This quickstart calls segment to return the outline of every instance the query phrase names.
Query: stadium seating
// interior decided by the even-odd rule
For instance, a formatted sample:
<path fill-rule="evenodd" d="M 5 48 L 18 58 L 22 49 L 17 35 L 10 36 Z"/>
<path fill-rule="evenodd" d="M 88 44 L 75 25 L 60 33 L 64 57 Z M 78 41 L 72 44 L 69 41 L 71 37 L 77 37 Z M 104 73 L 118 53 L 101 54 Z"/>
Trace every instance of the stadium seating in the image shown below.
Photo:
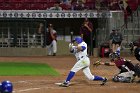
<path fill-rule="evenodd" d="M 17 3 L 23 3 L 25 1 L 23 0 L 10 0 L 10 2 Z M 30 1 L 31 0 L 29 0 L 29 1 Z"/>
<path fill-rule="evenodd" d="M 6 0 L 0 0 L 0 3 L 2 3 Z"/>
<path fill-rule="evenodd" d="M 47 3 L 51 0 L 34 0 L 34 2 L 41 3 Z"/>
<path fill-rule="evenodd" d="M 86 0 L 85 5 L 87 8 L 88 9 L 93 10 L 91 9 L 95 9 L 95 0 Z"/>
<path fill-rule="evenodd" d="M 57 0 L 0 0 L 0 10 L 26 10 L 24 9 L 29 10 L 45 10 L 49 8 L 50 7 L 51 7 L 56 3 L 61 3 Z M 84 2 L 85 6 L 89 8 L 87 9 L 94 10 L 97 8 L 95 8 L 96 0 L 86 0 L 86 2 Z M 128 3 L 132 10 L 135 11 L 137 8 L 139 4 L 140 6 L 140 0 L 136 1 L 138 0 L 128 0 Z M 105 5 L 105 7 L 109 7 L 109 9 L 114 10 L 118 10 L 118 6 L 116 2 L 116 7 L 110 8 L 109 6 L 114 0 L 103 0 L 102 3 L 103 1 L 103 5 Z M 61 9 L 67 10 L 71 9 L 69 5 L 68 7 L 66 4 L 61 4 L 59 5 L 63 8 Z M 100 6 L 103 8 L 104 8 L 104 7 Z M 116 0 L 117 1 L 119 0 Z"/>

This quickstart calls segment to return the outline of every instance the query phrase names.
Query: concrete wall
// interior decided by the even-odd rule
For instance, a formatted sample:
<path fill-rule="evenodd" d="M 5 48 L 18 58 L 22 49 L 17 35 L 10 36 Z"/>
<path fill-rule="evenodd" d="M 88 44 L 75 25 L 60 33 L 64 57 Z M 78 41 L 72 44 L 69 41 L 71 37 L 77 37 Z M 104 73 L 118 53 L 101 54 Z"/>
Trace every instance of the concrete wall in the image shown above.
<path fill-rule="evenodd" d="M 16 48 L 10 47 L 6 47 L 4 48 L 0 48 L 0 56 L 47 56 L 47 49 L 45 48 L 22 48 L 14 47 Z M 58 41 L 57 45 L 58 43 L 58 50 L 57 55 L 70 55 L 68 48 L 68 42 L 64 41 Z"/>

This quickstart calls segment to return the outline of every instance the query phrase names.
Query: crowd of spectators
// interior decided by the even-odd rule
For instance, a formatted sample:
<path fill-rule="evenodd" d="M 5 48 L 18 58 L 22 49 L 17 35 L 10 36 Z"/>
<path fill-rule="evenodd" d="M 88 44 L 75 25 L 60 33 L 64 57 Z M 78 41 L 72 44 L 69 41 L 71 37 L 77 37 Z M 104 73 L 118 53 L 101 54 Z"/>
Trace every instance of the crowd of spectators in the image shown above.
<path fill-rule="evenodd" d="M 128 4 L 128 0 L 57 0 L 57 2 L 55 3 L 59 4 L 59 5 L 62 9 L 63 10 L 123 10 L 127 8 Z"/>
<path fill-rule="evenodd" d="M 41 10 L 50 10 L 48 9 L 53 10 L 108 10 L 106 9 L 113 10 L 120 10 L 125 9 L 128 5 L 128 1 L 130 2 L 131 0 L 29 0 L 31 1 L 25 0 L 0 0 L 0 10 L 6 10 L 10 9 L 21 10 L 38 10 L 36 9 Z M 137 3 L 137 1 L 135 0 L 134 1 Z"/>
<path fill-rule="evenodd" d="M 59 5 L 62 9 L 63 10 L 109 10 L 107 9 L 112 10 L 123 10 L 128 9 L 128 5 L 129 7 L 128 1 L 132 1 L 130 0 L 54 0 L 58 2 L 55 3 L 59 4 Z"/>

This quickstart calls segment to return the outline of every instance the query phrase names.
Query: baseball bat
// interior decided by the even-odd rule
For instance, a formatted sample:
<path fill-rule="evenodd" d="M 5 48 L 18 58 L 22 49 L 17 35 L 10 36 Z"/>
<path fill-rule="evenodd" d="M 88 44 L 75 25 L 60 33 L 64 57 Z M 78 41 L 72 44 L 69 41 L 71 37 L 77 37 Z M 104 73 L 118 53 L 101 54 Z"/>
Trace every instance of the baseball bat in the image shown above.
<path fill-rule="evenodd" d="M 70 35 L 71 39 L 71 44 L 73 41 L 73 32 L 70 32 L 71 36 Z"/>

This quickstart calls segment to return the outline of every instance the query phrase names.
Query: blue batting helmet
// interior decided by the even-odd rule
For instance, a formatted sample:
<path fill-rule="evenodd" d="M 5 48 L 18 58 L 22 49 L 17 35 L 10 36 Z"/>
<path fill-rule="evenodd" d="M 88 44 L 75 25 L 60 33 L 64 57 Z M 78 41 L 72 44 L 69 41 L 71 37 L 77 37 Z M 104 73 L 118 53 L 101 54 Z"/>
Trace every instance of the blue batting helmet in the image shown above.
<path fill-rule="evenodd" d="M 13 84 L 9 81 L 3 81 L 1 84 L 1 93 L 12 93 L 13 89 Z"/>
<path fill-rule="evenodd" d="M 2 84 L 0 82 L 0 93 L 1 93 L 2 89 Z"/>
<path fill-rule="evenodd" d="M 76 43 L 81 44 L 79 43 L 83 42 L 83 39 L 81 37 L 77 37 L 74 39 Z"/>

